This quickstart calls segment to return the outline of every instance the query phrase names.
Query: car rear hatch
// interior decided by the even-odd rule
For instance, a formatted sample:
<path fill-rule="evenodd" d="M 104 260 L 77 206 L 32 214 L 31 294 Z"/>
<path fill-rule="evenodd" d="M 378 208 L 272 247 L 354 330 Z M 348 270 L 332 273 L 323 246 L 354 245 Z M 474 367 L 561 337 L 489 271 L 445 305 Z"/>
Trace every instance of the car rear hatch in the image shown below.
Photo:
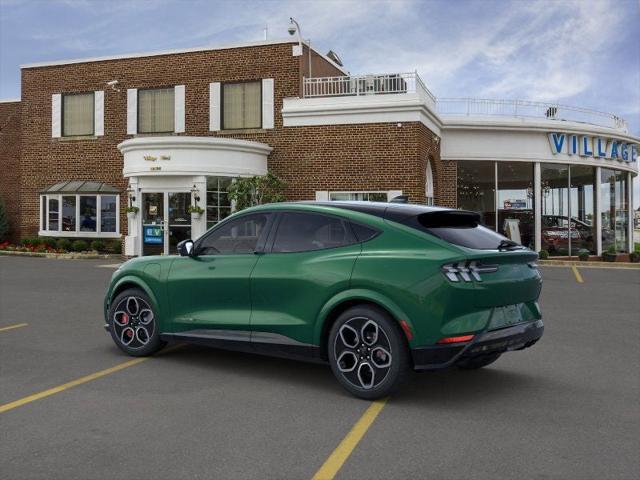
<path fill-rule="evenodd" d="M 443 265 L 443 274 L 453 283 L 464 284 L 473 283 L 474 287 L 475 305 L 479 307 L 496 307 L 521 304 L 538 300 L 541 288 L 541 278 L 536 263 L 537 257 L 536 253 L 479 224 L 480 217 L 477 213 L 457 210 L 435 210 L 404 219 L 403 223 L 423 231 L 459 248 L 464 259 Z"/>

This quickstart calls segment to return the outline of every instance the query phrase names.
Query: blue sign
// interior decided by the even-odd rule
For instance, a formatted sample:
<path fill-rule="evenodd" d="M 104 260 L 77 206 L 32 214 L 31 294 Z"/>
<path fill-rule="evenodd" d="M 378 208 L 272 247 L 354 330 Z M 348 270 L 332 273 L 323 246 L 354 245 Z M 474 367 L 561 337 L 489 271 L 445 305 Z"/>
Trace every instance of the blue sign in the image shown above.
<path fill-rule="evenodd" d="M 163 242 L 163 232 L 161 226 L 144 226 L 143 229 L 144 239 L 144 243 L 146 244 L 161 245 Z"/>

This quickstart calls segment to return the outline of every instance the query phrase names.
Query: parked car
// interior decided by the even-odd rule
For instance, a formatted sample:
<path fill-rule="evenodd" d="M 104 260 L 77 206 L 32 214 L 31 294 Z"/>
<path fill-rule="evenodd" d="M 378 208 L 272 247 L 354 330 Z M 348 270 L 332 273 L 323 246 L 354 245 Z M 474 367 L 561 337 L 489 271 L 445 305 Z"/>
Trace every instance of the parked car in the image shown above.
<path fill-rule="evenodd" d="M 121 266 L 114 274 L 104 301 L 106 326 L 117 346 L 133 357 L 157 353 L 167 342 L 191 342 L 224 348 L 329 363 L 339 383 L 355 396 L 370 399 L 386 396 L 397 389 L 412 370 L 431 370 L 455 366 L 466 369 L 481 368 L 497 360 L 505 352 L 530 347 L 544 334 L 538 299 L 542 285 L 535 253 L 480 225 L 477 213 L 415 205 L 367 202 L 305 202 L 264 205 L 233 214 L 195 241 L 187 240 L 179 243 L 180 256 L 134 258 Z"/>

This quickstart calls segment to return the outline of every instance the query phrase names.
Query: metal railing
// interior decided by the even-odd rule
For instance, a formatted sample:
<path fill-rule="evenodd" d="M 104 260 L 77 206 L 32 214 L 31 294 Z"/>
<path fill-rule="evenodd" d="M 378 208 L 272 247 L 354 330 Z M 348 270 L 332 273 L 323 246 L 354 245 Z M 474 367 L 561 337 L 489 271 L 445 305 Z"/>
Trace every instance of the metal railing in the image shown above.
<path fill-rule="evenodd" d="M 407 73 L 378 74 L 351 76 L 319 77 L 305 78 L 303 82 L 303 94 L 304 98 L 323 97 L 350 96 L 415 93 L 424 94 L 435 103 L 435 98 L 426 87 L 416 72 Z"/>
<path fill-rule="evenodd" d="M 550 120 L 569 121 L 585 123 L 628 131 L 628 125 L 624 119 L 612 114 L 589 109 L 564 105 L 556 103 L 537 102 L 521 100 L 501 100 L 466 98 L 438 98 L 437 103 L 437 113 L 445 115 L 486 116 L 503 116 L 550 119 Z"/>
<path fill-rule="evenodd" d="M 356 96 L 415 93 L 424 98 L 429 106 L 435 109 L 439 114 L 448 115 L 483 116 L 501 116 L 544 119 L 579 122 L 621 130 L 627 132 L 628 124 L 624 119 L 615 115 L 586 108 L 574 107 L 556 103 L 519 100 L 503 100 L 468 98 L 436 98 L 425 85 L 416 71 L 407 73 L 377 74 L 364 75 L 303 78 L 303 98 Z"/>

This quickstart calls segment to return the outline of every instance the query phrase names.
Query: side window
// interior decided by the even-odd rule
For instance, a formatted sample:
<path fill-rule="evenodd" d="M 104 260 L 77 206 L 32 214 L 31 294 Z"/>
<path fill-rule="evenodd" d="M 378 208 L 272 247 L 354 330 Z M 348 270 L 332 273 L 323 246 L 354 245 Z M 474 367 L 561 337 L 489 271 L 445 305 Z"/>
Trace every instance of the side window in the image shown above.
<path fill-rule="evenodd" d="M 277 230 L 272 252 L 300 252 L 339 247 L 355 243 L 356 241 L 347 222 L 338 217 L 311 213 L 284 213 Z"/>
<path fill-rule="evenodd" d="M 351 223 L 351 226 L 357 238 L 358 242 L 365 242 L 372 239 L 380 233 L 377 229 L 360 224 L 356 223 Z"/>
<path fill-rule="evenodd" d="M 219 227 L 215 229 L 200 242 L 198 246 L 198 254 L 203 255 L 230 254 L 241 254 L 254 253 L 259 239 L 266 225 L 269 214 L 251 214 L 226 222 Z"/>

